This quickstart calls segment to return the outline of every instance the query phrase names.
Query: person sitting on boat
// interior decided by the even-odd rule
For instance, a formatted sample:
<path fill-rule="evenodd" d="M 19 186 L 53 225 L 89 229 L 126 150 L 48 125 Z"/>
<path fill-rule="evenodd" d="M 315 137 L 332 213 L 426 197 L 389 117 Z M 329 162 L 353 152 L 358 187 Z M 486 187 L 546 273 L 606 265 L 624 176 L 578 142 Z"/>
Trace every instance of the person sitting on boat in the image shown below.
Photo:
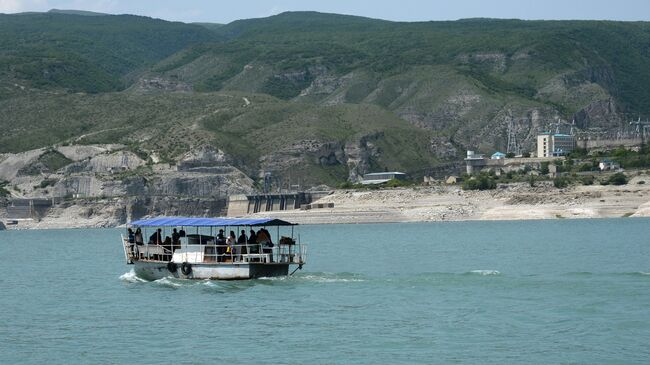
<path fill-rule="evenodd" d="M 168 236 L 166 236 L 166 237 L 162 244 L 163 248 L 167 251 L 165 252 L 170 252 L 173 250 L 172 243 L 172 238 Z M 171 257 L 165 257 L 162 259 L 167 260 L 171 259 Z"/>
<path fill-rule="evenodd" d="M 128 242 L 132 244 L 135 243 L 135 235 L 132 229 L 130 228 L 128 228 Z"/>
<path fill-rule="evenodd" d="M 179 236 L 182 237 L 186 237 L 186 233 L 184 229 L 182 227 L 181 230 L 179 232 Z"/>
<path fill-rule="evenodd" d="M 160 228 L 150 236 L 149 240 L 149 244 L 153 244 L 158 245 L 162 244 L 161 230 Z"/>
<path fill-rule="evenodd" d="M 143 237 L 142 232 L 140 228 L 137 228 L 134 237 L 136 246 L 137 245 L 144 245 Z"/>

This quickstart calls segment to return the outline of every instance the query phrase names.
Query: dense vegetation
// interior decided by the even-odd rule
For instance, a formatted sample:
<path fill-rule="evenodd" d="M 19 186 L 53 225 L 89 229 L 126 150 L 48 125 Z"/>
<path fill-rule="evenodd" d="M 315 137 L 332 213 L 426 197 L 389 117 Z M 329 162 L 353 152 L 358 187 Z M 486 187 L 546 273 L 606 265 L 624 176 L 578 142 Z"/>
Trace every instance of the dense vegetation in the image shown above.
<path fill-rule="evenodd" d="M 23 86 L 38 88 L 61 88 L 74 92 L 102 92 L 119 90 L 128 85 L 127 77 L 129 73 L 143 69 L 188 46 L 201 42 L 214 41 L 217 37 L 211 32 L 201 26 L 170 22 L 135 16 L 88 16 L 60 13 L 30 14 L 0 15 L 0 81 L 11 81 Z"/>

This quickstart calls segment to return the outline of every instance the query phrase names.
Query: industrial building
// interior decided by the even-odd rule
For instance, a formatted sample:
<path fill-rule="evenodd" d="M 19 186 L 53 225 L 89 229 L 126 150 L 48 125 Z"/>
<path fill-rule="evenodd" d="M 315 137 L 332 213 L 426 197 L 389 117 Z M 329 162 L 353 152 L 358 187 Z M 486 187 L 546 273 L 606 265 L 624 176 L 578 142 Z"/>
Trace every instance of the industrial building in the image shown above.
<path fill-rule="evenodd" d="M 572 135 L 546 132 L 537 136 L 537 157 L 553 157 L 564 156 L 572 152 L 576 146 L 575 137 Z"/>
<path fill-rule="evenodd" d="M 364 175 L 361 183 L 365 185 L 375 184 L 379 184 L 387 182 L 394 179 L 399 180 L 406 180 L 407 174 L 400 172 L 382 172 L 380 173 L 369 173 Z"/>

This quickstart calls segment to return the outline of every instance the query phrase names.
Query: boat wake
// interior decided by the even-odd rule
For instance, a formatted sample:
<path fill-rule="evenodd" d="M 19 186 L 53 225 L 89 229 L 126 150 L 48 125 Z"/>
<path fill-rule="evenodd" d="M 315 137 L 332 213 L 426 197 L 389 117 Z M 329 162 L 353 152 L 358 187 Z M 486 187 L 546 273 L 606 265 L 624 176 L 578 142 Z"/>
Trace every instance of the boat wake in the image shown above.
<path fill-rule="evenodd" d="M 316 272 L 310 273 L 299 273 L 293 276 L 277 277 L 263 277 L 258 280 L 271 281 L 312 282 L 313 283 L 338 283 L 363 282 L 368 280 L 360 274 L 350 273 L 342 272 L 344 273 Z"/>
<path fill-rule="evenodd" d="M 132 270 L 126 273 L 122 274 L 119 278 L 123 281 L 133 283 L 139 283 L 148 282 L 148 281 L 137 276 L 137 275 L 133 269 Z"/>
<path fill-rule="evenodd" d="M 502 275 L 501 274 L 499 271 L 495 270 L 473 270 L 466 273 L 469 274 L 475 274 L 483 276 Z"/>

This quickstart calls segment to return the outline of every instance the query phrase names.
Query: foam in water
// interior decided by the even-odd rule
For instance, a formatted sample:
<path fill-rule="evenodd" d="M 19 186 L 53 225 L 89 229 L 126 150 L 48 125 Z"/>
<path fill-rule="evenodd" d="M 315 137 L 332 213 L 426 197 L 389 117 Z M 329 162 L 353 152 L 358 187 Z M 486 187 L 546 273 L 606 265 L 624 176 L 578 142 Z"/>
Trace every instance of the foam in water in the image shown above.
<path fill-rule="evenodd" d="M 136 283 L 147 282 L 147 281 L 137 276 L 137 275 L 133 269 L 129 272 L 122 274 L 119 279 L 127 282 Z"/>
<path fill-rule="evenodd" d="M 312 273 L 310 274 L 299 274 L 295 276 L 267 277 L 258 278 L 261 280 L 279 281 L 290 280 L 298 280 L 310 282 L 323 283 L 355 282 L 363 282 L 367 280 L 359 277 L 354 274 L 346 273 Z"/>
<path fill-rule="evenodd" d="M 473 270 L 469 272 L 472 274 L 478 274 L 482 276 L 494 275 L 498 275 L 502 274 L 498 271 L 496 270 Z"/>
<path fill-rule="evenodd" d="M 172 278 L 170 277 L 165 277 L 154 281 L 154 283 L 156 283 L 164 286 L 173 287 L 179 287 L 183 286 L 183 285 Z"/>

